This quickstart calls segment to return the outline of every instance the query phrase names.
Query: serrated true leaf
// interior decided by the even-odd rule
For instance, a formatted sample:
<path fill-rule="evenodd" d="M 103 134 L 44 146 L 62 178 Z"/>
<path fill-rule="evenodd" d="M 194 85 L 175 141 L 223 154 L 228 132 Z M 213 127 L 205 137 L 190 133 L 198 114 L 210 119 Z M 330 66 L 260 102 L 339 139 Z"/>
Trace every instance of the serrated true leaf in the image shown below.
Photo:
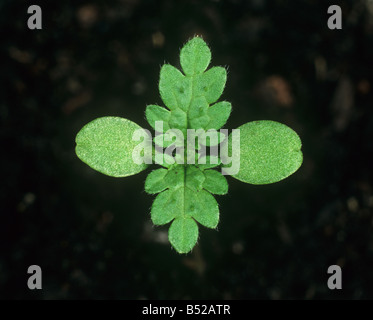
<path fill-rule="evenodd" d="M 293 174 L 302 164 L 301 140 L 295 131 L 283 124 L 272 121 L 265 120 L 263 121 L 255 121 L 247 123 L 239 127 L 240 133 L 240 156 L 237 152 L 233 152 L 232 157 L 240 157 L 240 168 L 238 173 L 232 176 L 237 179 L 247 183 L 256 184 L 267 184 L 277 182 Z"/>
<path fill-rule="evenodd" d="M 214 67 L 206 71 L 211 59 L 211 53 L 207 45 L 202 39 L 197 37 L 188 42 L 182 49 L 180 55 L 180 60 L 185 76 L 178 70 L 172 66 L 167 64 L 161 68 L 159 86 L 161 97 L 165 104 L 170 110 L 170 117 L 163 112 L 160 118 L 168 120 L 169 127 L 179 129 L 184 135 L 183 141 L 177 140 L 177 144 L 184 143 L 184 161 L 199 156 L 193 150 L 189 150 L 190 144 L 195 146 L 200 154 L 204 154 L 205 145 L 213 148 L 225 138 L 224 134 L 220 133 L 215 137 L 213 132 L 207 132 L 203 130 L 218 129 L 224 125 L 231 111 L 231 105 L 227 102 L 218 103 L 210 108 L 209 104 L 216 102 L 221 95 L 225 86 L 226 78 L 226 70 L 221 67 Z M 208 180 L 205 184 L 206 177 L 205 170 L 219 165 L 220 161 L 217 157 L 216 163 L 196 164 L 197 166 L 173 164 L 168 168 L 169 173 L 164 176 L 159 173 L 159 177 L 163 178 L 164 182 L 157 181 L 154 188 L 146 187 L 151 192 L 168 188 L 156 197 L 151 210 L 152 221 L 156 224 L 165 224 L 175 219 L 170 228 L 170 241 L 178 252 L 189 252 L 195 243 L 196 239 L 186 245 L 176 235 L 178 228 L 174 227 L 182 224 L 185 235 L 189 233 L 188 228 L 184 228 L 184 224 L 192 223 L 193 226 L 197 226 L 193 218 L 206 227 L 215 228 L 219 220 L 219 210 L 216 200 L 207 190 L 211 190 L 218 194 L 226 194 L 227 186 L 225 178 L 217 172 L 207 174 Z M 155 138 L 156 145 L 169 148 L 175 146 L 164 141 L 165 135 Z M 195 129 L 198 137 L 186 137 L 187 129 Z M 155 173 L 152 173 L 147 185 L 155 179 Z"/>
<path fill-rule="evenodd" d="M 180 63 L 185 74 L 190 76 L 192 75 L 201 73 L 205 71 L 210 62 L 211 58 L 211 54 L 210 50 L 207 45 L 201 37 L 195 37 L 189 41 L 185 44 L 181 50 L 180 55 Z"/>
<path fill-rule="evenodd" d="M 156 198 L 152 206 L 151 213 L 151 217 L 154 224 L 159 225 L 166 224 L 175 219 L 184 218 L 182 219 L 193 218 L 205 227 L 212 228 L 216 228 L 219 220 L 219 210 L 218 205 L 214 197 L 206 190 L 202 190 L 205 179 L 205 173 L 199 168 L 195 166 L 191 166 L 185 167 L 181 165 L 176 165 L 170 168 L 165 176 L 159 171 L 159 177 L 155 170 L 151 174 L 155 176 L 154 180 L 159 181 L 158 178 L 163 178 L 165 184 L 160 184 L 163 188 L 166 184 L 169 189 L 160 193 Z"/>
<path fill-rule="evenodd" d="M 83 127 L 76 136 L 76 154 L 80 159 L 92 168 L 106 175 L 116 177 L 126 177 L 140 172 L 146 168 L 147 164 L 137 164 L 133 161 L 132 154 L 134 149 L 140 142 L 132 139 L 133 133 L 137 130 L 144 130 L 133 121 L 118 117 L 102 117 L 94 120 Z"/>
<path fill-rule="evenodd" d="M 174 220 L 171 225 L 169 229 L 168 236 L 170 242 L 177 252 L 182 253 L 187 253 L 192 250 L 196 243 L 198 239 L 198 226 L 196 222 L 192 218 L 188 217 L 179 217 Z"/>

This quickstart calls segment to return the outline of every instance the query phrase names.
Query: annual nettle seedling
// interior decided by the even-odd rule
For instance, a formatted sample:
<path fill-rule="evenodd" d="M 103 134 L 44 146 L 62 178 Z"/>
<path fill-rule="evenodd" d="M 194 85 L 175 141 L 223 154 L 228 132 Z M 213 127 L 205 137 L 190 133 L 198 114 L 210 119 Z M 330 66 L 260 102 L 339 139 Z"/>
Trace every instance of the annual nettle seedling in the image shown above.
<path fill-rule="evenodd" d="M 159 148 L 169 147 L 170 143 L 177 145 L 178 139 L 166 142 L 165 135 L 161 135 L 155 137 L 150 153 L 151 159 L 164 167 L 151 171 L 145 182 L 145 191 L 150 194 L 157 194 L 151 209 L 151 219 L 156 226 L 171 223 L 168 233 L 170 243 L 180 253 L 187 253 L 194 247 L 198 239 L 198 223 L 209 228 L 216 228 L 219 221 L 219 210 L 217 202 L 212 194 L 223 195 L 229 191 L 224 169 L 230 167 L 221 159 L 220 154 L 213 156 L 206 156 L 196 151 L 197 161 L 192 164 L 185 161 L 178 162 L 167 160 L 167 155 L 159 152 Z M 177 129 L 183 134 L 184 144 L 187 145 L 187 131 L 191 129 L 218 130 L 225 124 L 231 112 L 231 104 L 225 101 L 217 102 L 223 91 L 227 76 L 226 69 L 222 67 L 212 67 L 206 71 L 211 59 L 211 51 L 201 37 L 195 37 L 184 45 L 180 53 L 180 62 L 183 72 L 168 64 L 163 65 L 160 72 L 159 91 L 166 108 L 156 105 L 147 106 L 145 114 L 150 126 L 155 129 L 158 121 L 162 121 L 165 130 Z M 249 122 L 239 127 L 239 150 L 231 148 L 233 132 L 224 142 L 228 144 L 232 159 L 239 159 L 239 169 L 232 176 L 241 181 L 257 185 L 274 183 L 286 178 L 297 170 L 302 163 L 301 140 L 295 132 L 284 124 L 272 121 L 265 120 Z M 146 149 L 142 154 L 144 162 L 134 161 L 133 152 L 139 148 L 139 140 L 134 138 L 136 132 L 143 129 L 132 121 L 118 117 L 103 117 L 94 120 L 83 127 L 76 137 L 76 154 L 84 162 L 94 169 L 104 174 L 115 177 L 123 177 L 132 175 L 142 171 L 148 167 L 149 159 L 145 159 Z M 197 143 L 195 148 L 201 152 L 203 143 Z M 188 149 L 181 149 L 184 153 L 184 161 L 188 156 Z M 222 173 L 216 170 L 217 167 L 223 168 Z M 203 144 L 212 147 L 211 143 Z M 163 161 L 159 162 L 159 154 Z"/>

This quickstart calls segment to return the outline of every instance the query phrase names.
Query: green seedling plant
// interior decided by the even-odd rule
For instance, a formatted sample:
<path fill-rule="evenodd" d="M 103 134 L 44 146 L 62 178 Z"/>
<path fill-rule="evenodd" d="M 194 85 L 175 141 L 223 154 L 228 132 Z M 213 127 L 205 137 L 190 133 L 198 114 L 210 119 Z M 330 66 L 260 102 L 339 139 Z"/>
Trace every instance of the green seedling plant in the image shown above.
<path fill-rule="evenodd" d="M 187 134 L 188 129 L 218 130 L 224 126 L 231 113 L 231 104 L 226 101 L 217 102 L 222 93 L 226 83 L 227 75 L 226 69 L 222 67 L 214 67 L 207 69 L 211 59 L 211 51 L 201 37 L 194 37 L 184 45 L 180 52 L 180 63 L 183 72 L 168 64 L 163 65 L 160 72 L 159 88 L 161 99 L 167 108 L 157 105 L 148 105 L 145 113 L 147 121 L 154 130 L 157 126 L 157 121 L 162 123 L 165 130 L 176 128 L 182 132 L 184 138 L 167 138 L 167 134 L 159 134 L 153 139 L 150 155 L 143 152 L 144 159 L 147 157 L 163 167 L 150 172 L 145 181 L 145 191 L 150 194 L 157 194 L 151 208 L 151 221 L 157 226 L 171 223 L 168 232 L 168 237 L 171 244 L 179 253 L 189 253 L 197 243 L 199 232 L 198 224 L 215 230 L 219 221 L 219 206 L 213 195 L 225 195 L 228 191 L 228 184 L 223 170 L 228 167 L 219 156 L 204 156 L 198 153 L 202 146 L 199 142 L 195 147 L 196 162 L 191 164 L 186 161 L 179 163 L 168 159 L 166 154 L 157 154 L 157 148 L 165 148 L 171 145 L 188 145 Z M 239 148 L 235 149 L 231 147 L 234 136 L 219 135 L 218 144 L 227 143 L 232 159 L 239 159 L 239 170 L 231 176 L 243 182 L 258 185 L 275 183 L 293 174 L 302 165 L 301 140 L 295 131 L 283 124 L 274 121 L 265 120 L 245 123 L 239 127 Z M 106 175 L 116 177 L 125 177 L 141 172 L 149 166 L 150 161 L 134 162 L 133 153 L 139 146 L 139 140 L 133 138 L 135 133 L 142 128 L 132 121 L 119 117 L 104 117 L 93 120 L 83 127 L 76 136 L 76 155 L 92 168 Z M 183 150 L 182 161 L 189 157 L 189 150 Z M 204 144 L 211 147 L 215 144 L 211 141 Z M 203 157 L 205 161 L 198 161 Z"/>

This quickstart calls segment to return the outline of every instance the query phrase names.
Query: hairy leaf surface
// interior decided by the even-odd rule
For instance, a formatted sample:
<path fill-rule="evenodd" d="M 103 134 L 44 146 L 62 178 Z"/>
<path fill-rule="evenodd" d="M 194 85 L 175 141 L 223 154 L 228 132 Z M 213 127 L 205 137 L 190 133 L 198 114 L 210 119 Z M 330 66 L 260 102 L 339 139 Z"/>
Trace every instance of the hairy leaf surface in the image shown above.
<path fill-rule="evenodd" d="M 118 117 L 102 117 L 94 120 L 83 127 L 76 136 L 76 154 L 80 159 L 94 169 L 104 174 L 115 177 L 126 177 L 140 172 L 146 168 L 147 164 L 138 164 L 134 163 L 132 156 L 133 151 L 140 141 L 133 141 L 132 137 L 135 130 L 143 130 L 135 123 L 126 119 Z"/>

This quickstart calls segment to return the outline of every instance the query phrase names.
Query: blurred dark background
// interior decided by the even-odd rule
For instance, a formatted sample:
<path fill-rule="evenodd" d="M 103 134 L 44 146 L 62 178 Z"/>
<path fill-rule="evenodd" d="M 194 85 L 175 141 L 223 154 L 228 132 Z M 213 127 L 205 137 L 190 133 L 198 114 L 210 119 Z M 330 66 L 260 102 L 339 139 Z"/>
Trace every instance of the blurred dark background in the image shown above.
<path fill-rule="evenodd" d="M 136 0 L 98 1 L 2 1 L 0 5 L 1 62 L 0 87 L 1 163 L 0 222 L 0 297 L 6 299 L 364 299 L 373 299 L 373 179 L 372 175 L 373 103 L 373 2 L 366 0 L 327 1 L 321 0 L 283 1 L 279 0 L 175 1 Z M 221 219 L 217 231 L 200 227 L 200 241 L 191 254 L 179 256 L 167 241 L 167 227 L 153 227 L 150 221 L 150 208 L 154 197 L 146 194 L 143 186 L 148 170 L 134 176 L 118 179 L 105 176 L 91 169 L 79 160 L 74 153 L 75 136 L 82 126 L 99 116 L 123 116 L 149 129 L 144 116 L 146 104 L 162 104 L 157 87 L 160 68 L 165 61 L 179 67 L 178 54 L 183 44 L 196 34 L 202 35 L 212 49 L 212 64 L 228 67 L 228 81 L 222 99 L 232 102 L 233 111 L 226 127 L 232 129 L 252 120 L 269 119 L 284 123 L 296 130 L 303 141 L 304 163 L 298 172 L 282 182 L 265 186 L 252 186 L 228 177 L 230 188 L 229 195 L 218 197 Z M 31 291 L 27 287 L 27 267 L 33 264 L 41 266 L 43 273 L 43 289 Z M 329 30 L 327 9 L 330 4 L 340 4 L 343 14 L 343 30 Z M 27 9 L 30 4 L 40 4 L 43 13 L 42 30 L 29 30 Z M 342 266 L 343 290 L 329 290 L 327 268 L 334 264 Z"/>

